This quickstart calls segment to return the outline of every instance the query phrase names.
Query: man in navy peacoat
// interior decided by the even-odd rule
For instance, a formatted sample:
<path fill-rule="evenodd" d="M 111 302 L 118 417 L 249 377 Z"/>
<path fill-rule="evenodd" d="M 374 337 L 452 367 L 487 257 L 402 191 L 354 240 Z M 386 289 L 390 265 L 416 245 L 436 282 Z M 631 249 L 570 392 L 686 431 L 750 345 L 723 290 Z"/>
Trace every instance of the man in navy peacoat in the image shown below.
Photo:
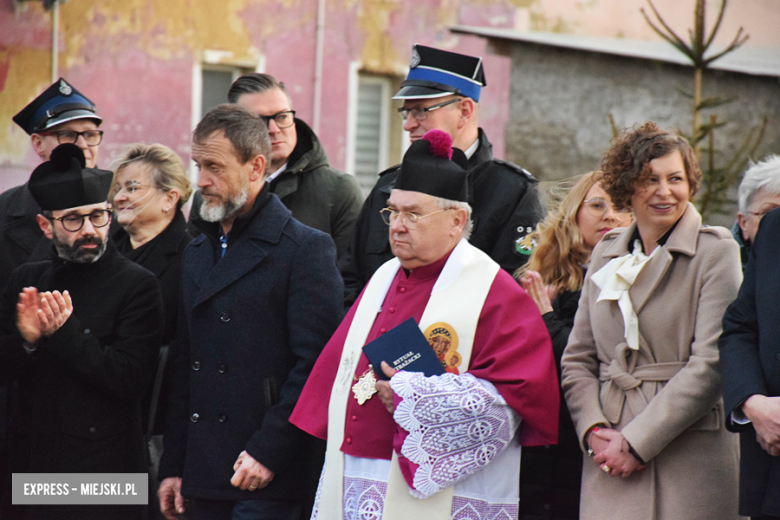
<path fill-rule="evenodd" d="M 270 144 L 264 120 L 237 105 L 222 105 L 209 111 L 194 132 L 192 157 L 200 171 L 198 184 L 205 198 L 197 222 L 203 233 L 188 246 L 183 255 L 182 299 L 177 340 L 173 348 L 174 374 L 168 424 L 159 472 L 162 482 L 159 492 L 163 514 L 172 519 L 185 508 L 182 496 L 188 499 L 186 509 L 197 518 L 298 518 L 302 504 L 312 499 L 311 476 L 322 468 L 312 466 L 311 439 L 287 421 L 317 356 L 339 323 L 343 286 L 336 264 L 335 246 L 329 236 L 297 222 L 264 182 Z"/>
<path fill-rule="evenodd" d="M 739 432 L 741 453 L 739 514 L 756 518 L 780 518 L 780 319 L 780 271 L 777 266 L 780 255 L 780 210 L 772 210 L 763 218 L 750 251 L 750 257 L 745 270 L 745 276 L 737 298 L 728 308 L 723 319 L 723 332 L 719 341 L 719 345 L 727 428 Z"/>

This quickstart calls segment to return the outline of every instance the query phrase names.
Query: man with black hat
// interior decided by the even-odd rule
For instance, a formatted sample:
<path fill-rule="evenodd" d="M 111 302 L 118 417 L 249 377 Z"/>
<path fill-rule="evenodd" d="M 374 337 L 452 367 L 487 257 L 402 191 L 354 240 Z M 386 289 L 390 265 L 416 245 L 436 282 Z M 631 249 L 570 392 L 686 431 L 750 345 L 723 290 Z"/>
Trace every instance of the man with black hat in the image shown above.
<path fill-rule="evenodd" d="M 21 265 L 12 274 L 0 301 L 0 384 L 18 383 L 19 405 L 9 416 L 12 473 L 138 473 L 147 471 L 146 448 L 141 427 L 140 400 L 153 370 L 162 329 L 162 304 L 158 280 L 154 275 L 121 256 L 107 239 L 112 210 L 106 201 L 113 173 L 88 167 L 83 152 L 75 144 L 64 144 L 54 149 L 50 160 L 34 170 L 28 184 L 31 195 L 43 211 L 36 218 L 43 234 L 53 242 L 49 260 Z M 146 506 L 47 506 L 14 507 L 21 518 L 144 518 Z"/>
<path fill-rule="evenodd" d="M 524 169 L 493 157 L 491 144 L 478 122 L 481 87 L 486 85 L 482 59 L 414 44 L 409 74 L 394 98 L 404 102 L 398 110 L 413 143 L 430 129 L 439 129 L 450 135 L 454 146 L 464 151 L 468 160 L 466 168 L 468 176 L 469 202 L 473 209 L 473 230 L 469 242 L 486 253 L 510 274 L 525 263 L 532 249 L 524 239 L 547 213 L 538 190 L 536 179 Z M 380 177 L 364 204 L 357 222 L 355 238 L 343 272 L 347 293 L 347 304 L 351 304 L 377 268 L 393 256 L 379 212 L 385 207 L 399 172 L 400 164 L 381 173 Z"/>
<path fill-rule="evenodd" d="M 60 78 L 13 117 L 13 121 L 30 135 L 32 148 L 42 161 L 48 161 L 53 149 L 62 143 L 74 143 L 82 150 L 88 168 L 95 168 L 103 132 L 97 129 L 103 120 L 97 113 L 94 104 L 65 80 Z M 42 211 L 24 184 L 0 194 L 0 290 L 4 288 L 11 273 L 15 268 L 30 259 L 39 260 L 47 258 L 50 242 L 44 238 L 35 218 Z"/>
<path fill-rule="evenodd" d="M 294 425 L 328 442 L 326 460 L 315 509 L 317 519 L 357 518 L 365 510 L 385 520 L 416 518 L 456 518 L 472 508 L 478 517 L 517 518 L 519 482 L 507 476 L 519 474 L 520 446 L 549 444 L 557 441 L 558 392 L 550 340 L 534 303 L 499 265 L 467 241 L 471 227 L 465 154 L 452 148 L 448 134 L 434 129 L 412 144 L 406 153 L 382 218 L 389 229 L 389 242 L 395 257 L 380 267 L 320 355 L 290 419 Z M 412 317 L 447 369 L 445 375 L 426 377 L 420 372 L 395 372 L 383 361 L 381 369 L 391 382 L 378 382 L 361 347 Z"/>

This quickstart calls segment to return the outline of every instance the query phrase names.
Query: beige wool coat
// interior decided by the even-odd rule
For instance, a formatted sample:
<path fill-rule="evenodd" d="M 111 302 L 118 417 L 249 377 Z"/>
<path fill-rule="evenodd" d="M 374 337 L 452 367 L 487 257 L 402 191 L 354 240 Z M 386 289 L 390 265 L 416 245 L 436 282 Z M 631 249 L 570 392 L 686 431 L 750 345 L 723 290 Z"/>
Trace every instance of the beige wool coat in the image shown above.
<path fill-rule="evenodd" d="M 699 212 L 690 204 L 666 242 L 645 265 L 628 292 L 639 322 L 639 351 L 630 350 L 625 343 L 623 318 L 616 300 L 597 301 L 600 291 L 590 277 L 609 261 L 634 249 L 628 243 L 636 225 L 608 233 L 594 250 L 570 338 L 562 360 L 562 381 L 567 403 L 584 452 L 587 448 L 584 436 L 589 428 L 601 422 L 620 431 L 647 465 L 647 469 L 625 478 L 608 476 L 585 456 L 581 494 L 581 519 L 659 520 L 713 520 L 738 518 L 738 437 L 726 431 L 720 384 L 717 341 L 721 331 L 721 319 L 729 303 L 736 297 L 741 280 L 738 246 L 726 228 L 702 227 Z"/>

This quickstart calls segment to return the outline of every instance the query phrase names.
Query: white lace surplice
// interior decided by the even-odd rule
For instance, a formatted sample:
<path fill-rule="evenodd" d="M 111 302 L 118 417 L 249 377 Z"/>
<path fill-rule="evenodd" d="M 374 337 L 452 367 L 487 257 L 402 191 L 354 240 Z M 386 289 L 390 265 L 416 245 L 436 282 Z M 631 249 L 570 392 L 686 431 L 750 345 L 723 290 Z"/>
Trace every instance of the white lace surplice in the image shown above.
<path fill-rule="evenodd" d="M 461 520 L 516 520 L 518 513 L 520 446 L 514 438 L 521 419 L 506 403 L 492 384 L 467 374 L 461 375 L 447 374 L 425 378 L 421 373 L 399 372 L 391 381 L 393 389 L 402 399 L 394 414 L 395 421 L 408 433 L 400 453 L 419 466 L 414 475 L 414 489 L 410 489 L 411 494 L 422 499 L 454 483 L 454 496 L 450 518 Z M 381 520 L 391 464 L 388 460 L 359 458 L 346 455 L 344 481 L 344 520 Z M 317 507 L 315 503 L 312 519 L 317 519 Z"/>

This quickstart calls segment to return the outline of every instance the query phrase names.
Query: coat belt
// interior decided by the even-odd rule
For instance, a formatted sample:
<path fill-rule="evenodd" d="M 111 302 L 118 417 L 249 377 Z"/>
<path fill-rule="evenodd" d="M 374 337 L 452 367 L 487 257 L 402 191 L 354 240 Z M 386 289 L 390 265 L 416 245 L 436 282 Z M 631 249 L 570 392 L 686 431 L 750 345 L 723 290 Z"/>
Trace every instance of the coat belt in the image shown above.
<path fill-rule="evenodd" d="M 601 363 L 599 369 L 599 378 L 605 386 L 603 397 L 602 407 L 605 418 L 613 425 L 619 423 L 624 405 L 626 401 L 634 417 L 638 415 L 649 403 L 640 388 L 643 382 L 665 382 L 670 379 L 685 366 L 686 362 L 672 362 L 649 364 L 634 368 L 635 361 L 630 363 L 629 359 L 634 351 L 630 350 L 626 343 L 621 343 L 616 348 L 617 355 L 609 364 Z"/>

